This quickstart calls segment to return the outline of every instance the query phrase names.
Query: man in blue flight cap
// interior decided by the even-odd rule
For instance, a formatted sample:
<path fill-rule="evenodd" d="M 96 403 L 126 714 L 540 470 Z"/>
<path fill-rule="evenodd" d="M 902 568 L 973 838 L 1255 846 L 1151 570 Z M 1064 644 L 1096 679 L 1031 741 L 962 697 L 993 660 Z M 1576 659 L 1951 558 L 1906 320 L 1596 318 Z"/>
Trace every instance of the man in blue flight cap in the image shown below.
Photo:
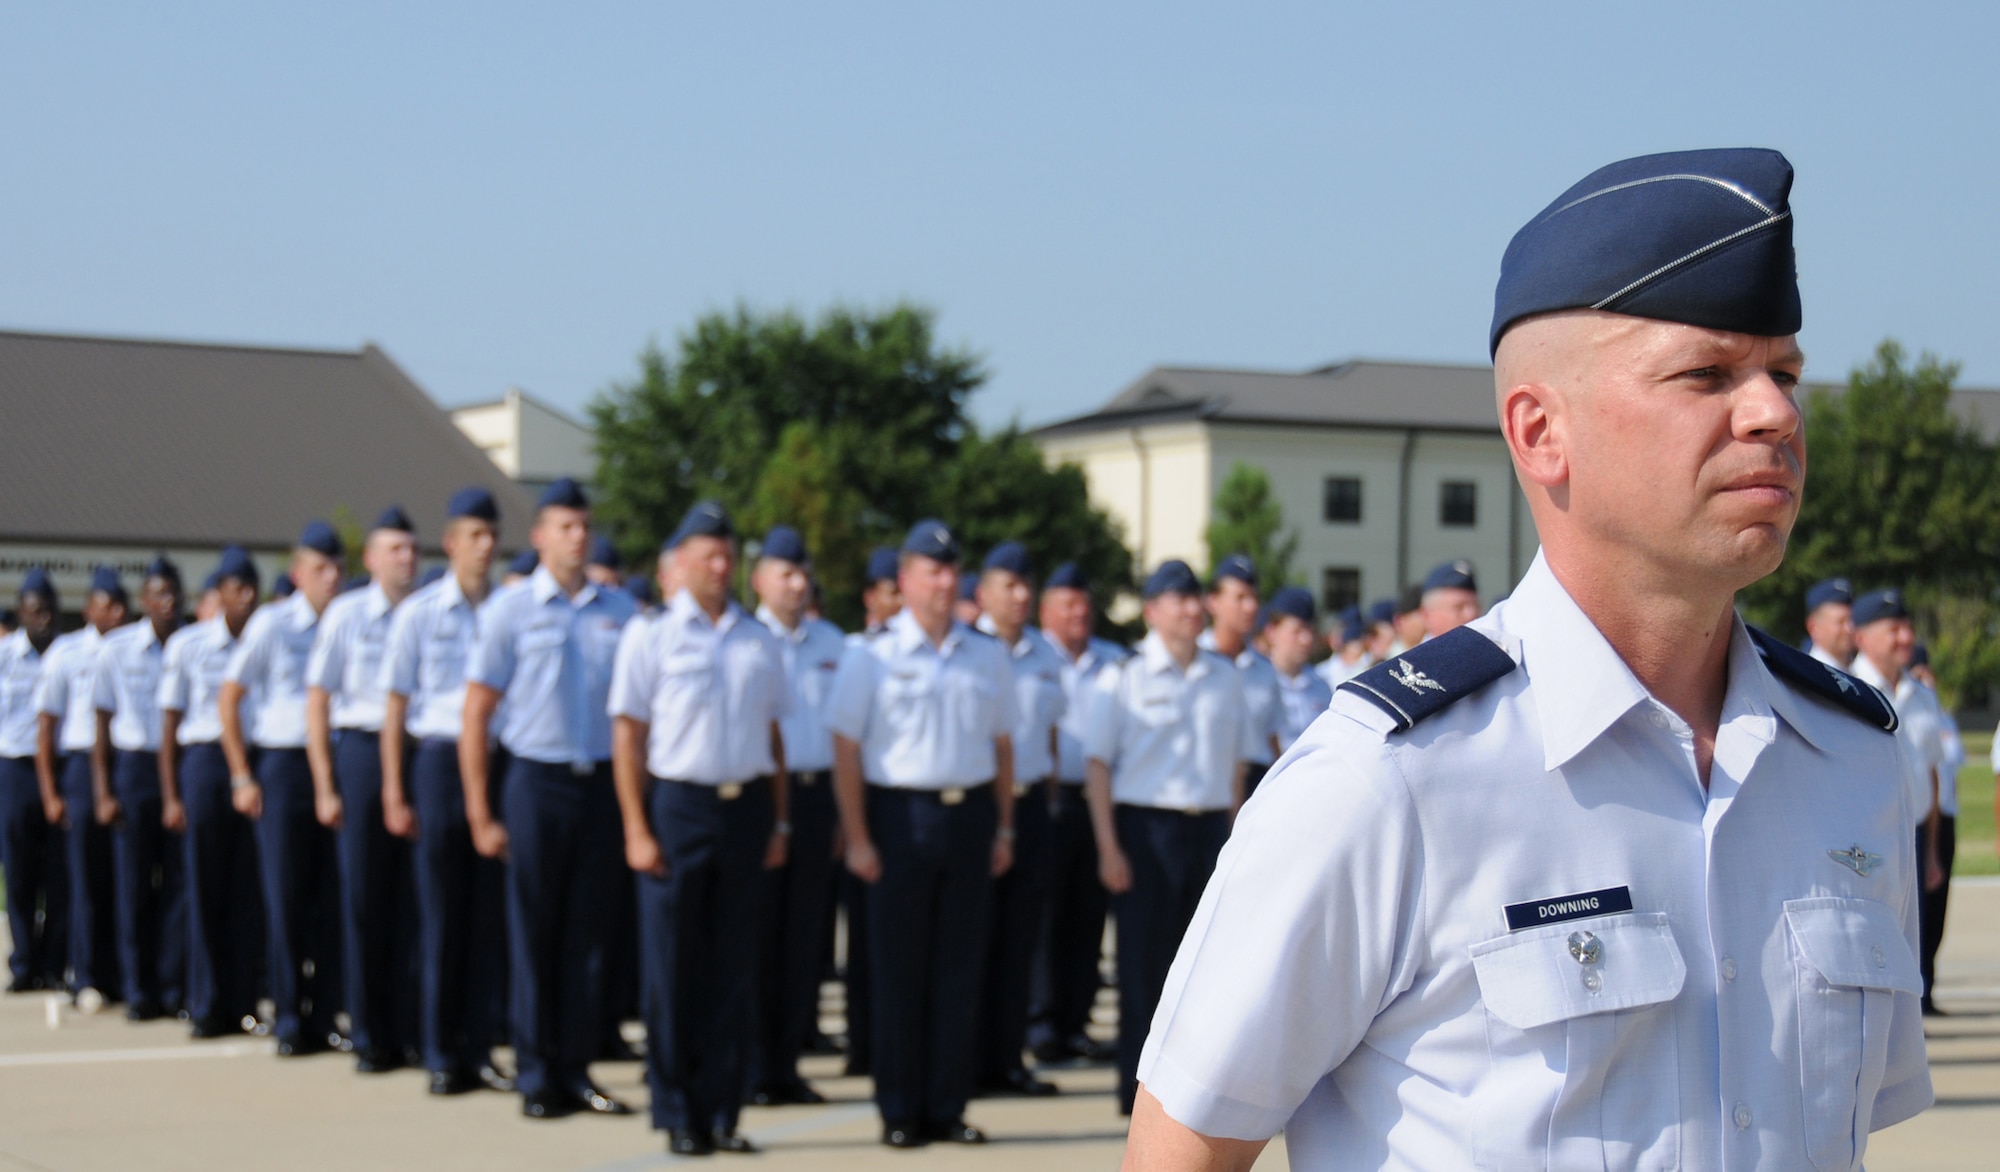
<path fill-rule="evenodd" d="M 65 862 L 60 827 L 49 822 L 50 804 L 36 770 L 40 719 L 35 696 L 46 657 L 56 639 L 60 603 L 48 571 L 37 565 L 25 573 L 16 606 L 20 627 L 0 641 L 0 869 L 4 874 L 11 944 L 9 993 L 63 988 L 66 955 Z"/>
<path fill-rule="evenodd" d="M 622 588 L 624 562 L 611 538 L 605 534 L 597 534 L 593 537 L 590 553 L 586 563 L 586 576 L 594 584 L 611 588 Z"/>
<path fill-rule="evenodd" d="M 1327 637 L 1334 653 L 1314 670 L 1332 688 L 1372 666 L 1373 660 L 1368 651 L 1369 626 L 1359 605 L 1350 605 L 1342 610 Z"/>
<path fill-rule="evenodd" d="M 606 703 L 620 631 L 637 612 L 629 594 L 590 583 L 584 571 L 591 534 L 589 502 L 578 482 L 564 477 L 540 496 L 530 538 L 540 560 L 531 577 L 495 593 L 482 611 L 469 662 L 459 754 L 469 832 L 481 856 L 506 860 L 512 1024 L 524 1116 L 545 1120 L 581 1110 L 626 1115 L 631 1109 L 593 1084 L 587 1067 L 603 1041 L 608 936 L 615 928 L 614 886 L 632 879 L 620 862 L 619 815 L 611 768 L 611 722 Z M 491 785 L 489 744 L 498 715 L 498 740 L 509 756 L 504 785 Z M 504 792 L 504 811 L 495 807 L 494 794 Z"/>
<path fill-rule="evenodd" d="M 899 582 L 899 552 L 891 547 L 878 547 L 869 554 L 862 598 L 864 609 L 864 626 L 861 635 L 871 635 L 885 628 L 891 619 L 902 610 L 903 603 Z"/>
<path fill-rule="evenodd" d="M 263 908 L 254 822 L 232 802 L 232 771 L 223 747 L 219 698 L 228 667 L 258 603 L 261 576 L 253 559 L 241 546 L 222 549 L 209 589 L 214 591 L 216 614 L 169 635 L 162 651 L 157 701 L 161 720 L 159 770 L 164 819 L 180 814 L 187 923 L 186 1002 L 194 1038 L 208 1038 L 240 1033 L 255 1016 Z"/>
<path fill-rule="evenodd" d="M 1852 615 L 1855 598 L 1850 582 L 1844 578 L 1831 578 L 1816 583 L 1808 589 L 1805 599 L 1807 642 L 1806 651 L 1821 662 L 1844 670 L 1854 663 L 1856 655 L 1855 624 Z"/>
<path fill-rule="evenodd" d="M 1246 1169 L 1279 1130 L 1298 1167 L 1861 1167 L 1868 1135 L 1930 1105 L 1916 955 L 1918 866 L 1894 713 L 1876 689 L 1742 623 L 1735 596 L 1779 567 L 1800 506 L 1806 460 L 1789 162 L 1773 150 L 1684 151 L 1614 162 L 1563 192 L 1514 236 L 1502 261 L 1490 333 L 1498 420 L 1542 547 L 1510 598 L 1489 613 L 1353 678 L 1241 816 L 1184 943 L 1146 1051 L 1128 1160 L 1151 1169 Z"/>
<path fill-rule="evenodd" d="M 1278 735 L 1280 752 L 1290 747 L 1326 709 L 1332 698 L 1332 688 L 1322 676 L 1311 670 L 1310 658 L 1318 639 L 1317 608 L 1309 590 L 1300 586 L 1285 586 L 1275 592 L 1266 606 L 1267 619 L 1265 635 L 1270 661 L 1279 682 L 1280 712 Z"/>
<path fill-rule="evenodd" d="M 255 611 L 228 664 L 218 699 L 222 745 L 231 770 L 232 804 L 257 824 L 269 957 L 267 978 L 275 1012 L 274 1029 L 279 1057 L 301 1056 L 348 1044 L 336 1031 L 334 1014 L 343 1007 L 341 917 L 337 847 L 333 832 L 319 821 L 308 754 L 307 669 L 322 616 L 342 586 L 345 547 L 337 532 L 323 520 L 306 524 L 292 552 L 285 580 L 296 588 L 290 596 Z"/>
<path fill-rule="evenodd" d="M 541 560 L 536 550 L 530 548 L 519 553 L 510 561 L 502 578 L 502 586 L 510 586 L 533 575 Z"/>
<path fill-rule="evenodd" d="M 1475 568 L 1470 561 L 1458 559 L 1435 566 L 1426 576 L 1421 586 L 1420 605 L 1426 639 L 1436 638 L 1477 618 L 1481 612 Z"/>
<path fill-rule="evenodd" d="M 1198 639 L 1199 648 L 1219 653 L 1237 668 L 1250 719 L 1252 740 L 1243 780 L 1246 798 L 1277 757 L 1280 708 L 1278 681 L 1270 663 L 1253 645 L 1260 607 L 1258 571 L 1252 559 L 1242 553 L 1225 557 L 1213 571 L 1205 599 L 1210 626 Z"/>
<path fill-rule="evenodd" d="M 431 1095 L 456 1095 L 481 1087 L 511 1093 L 513 1081 L 493 1064 L 492 1049 L 506 1042 L 506 952 L 502 862 L 480 857 L 473 847 L 464 811 L 464 790 L 459 758 L 468 659 L 488 595 L 500 513 L 489 491 L 471 486 L 449 499 L 441 542 L 449 563 L 448 572 L 395 608 L 383 653 L 381 679 L 384 695 L 380 753 L 383 825 L 389 834 L 414 842 L 413 865 L 418 912 L 419 1032 Z"/>

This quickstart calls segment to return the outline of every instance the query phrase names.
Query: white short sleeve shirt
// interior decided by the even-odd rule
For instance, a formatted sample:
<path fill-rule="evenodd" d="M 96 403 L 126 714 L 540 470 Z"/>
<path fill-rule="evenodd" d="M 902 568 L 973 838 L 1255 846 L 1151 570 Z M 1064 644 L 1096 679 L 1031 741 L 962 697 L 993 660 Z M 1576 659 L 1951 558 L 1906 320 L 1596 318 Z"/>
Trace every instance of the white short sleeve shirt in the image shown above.
<path fill-rule="evenodd" d="M 1261 733 L 1252 723 L 1238 670 L 1227 659 L 1213 652 L 1197 650 L 1195 658 L 1184 670 L 1156 635 L 1149 633 L 1127 661 L 1099 675 L 1089 696 L 1085 740 L 1087 756 L 1110 767 L 1112 798 L 1115 803 L 1171 809 L 1211 811 L 1229 809 L 1233 803 L 1233 781 L 1238 764 L 1250 759 Z"/>
<path fill-rule="evenodd" d="M 1050 645 L 1031 630 L 1025 630 L 1013 644 L 1001 643 L 1012 669 L 1018 720 L 1011 734 L 1016 784 L 1023 785 L 1049 778 L 1056 768 L 1051 735 L 1068 707 L 1062 679 L 1063 662 Z M 989 620 L 981 617 L 980 630 L 1000 641 Z"/>
<path fill-rule="evenodd" d="M 771 730 L 789 709 L 790 691 L 774 635 L 731 601 L 720 618 L 712 620 L 687 590 L 681 590 L 663 612 L 626 624 L 617 653 L 608 700 L 609 713 L 648 724 L 647 768 L 653 777 L 716 786 L 749 781 L 775 772 Z"/>
<path fill-rule="evenodd" d="M 329 694 L 330 722 L 333 728 L 379 732 L 383 723 L 385 696 L 382 675 L 382 664 L 395 607 L 378 584 L 372 584 L 339 596 L 328 605 L 317 634 L 307 668 L 306 681 L 309 687 L 318 687 Z"/>
<path fill-rule="evenodd" d="M 164 668 L 164 648 L 150 620 L 142 620 L 117 629 L 106 636 L 99 651 L 91 690 L 95 709 L 111 713 L 110 732 L 113 747 L 122 752 L 154 752 L 160 748 L 161 725 L 158 695 Z"/>
<path fill-rule="evenodd" d="M 823 714 L 829 730 L 860 745 L 864 778 L 868 783 L 898 788 L 936 789 L 984 784 L 997 779 L 996 739 L 1011 735 L 1017 715 L 1011 667 L 998 641 L 955 622 L 940 645 L 934 645 L 906 609 L 893 617 L 882 632 L 847 645 Z"/>
<path fill-rule="evenodd" d="M 59 636 L 48 648 L 38 682 L 35 704 L 38 713 L 59 717 L 57 740 L 58 748 L 63 753 L 88 752 L 96 742 L 96 711 L 93 695 L 98 659 L 106 636 L 87 624 L 78 630 Z"/>
<path fill-rule="evenodd" d="M 182 628 L 169 637 L 164 649 L 157 705 L 160 711 L 172 710 L 182 713 L 175 737 L 181 746 L 217 742 L 222 736 L 217 696 L 239 643 L 223 618 L 218 617 Z M 242 715 L 246 728 L 254 729 L 256 693 L 252 692 L 242 700 Z"/>
<path fill-rule="evenodd" d="M 846 637 L 835 625 L 820 619 L 804 618 L 796 628 L 787 628 L 771 610 L 760 607 L 756 616 L 776 637 L 792 694 L 790 708 L 781 725 L 788 769 L 793 773 L 829 771 L 834 765 L 832 738 L 821 715 L 846 647 Z"/>
<path fill-rule="evenodd" d="M 270 749 L 302 749 L 306 743 L 306 672 L 321 616 L 301 592 L 259 608 L 247 622 L 226 672 L 226 679 L 244 687 L 256 701 L 249 739 L 259 747 Z"/>

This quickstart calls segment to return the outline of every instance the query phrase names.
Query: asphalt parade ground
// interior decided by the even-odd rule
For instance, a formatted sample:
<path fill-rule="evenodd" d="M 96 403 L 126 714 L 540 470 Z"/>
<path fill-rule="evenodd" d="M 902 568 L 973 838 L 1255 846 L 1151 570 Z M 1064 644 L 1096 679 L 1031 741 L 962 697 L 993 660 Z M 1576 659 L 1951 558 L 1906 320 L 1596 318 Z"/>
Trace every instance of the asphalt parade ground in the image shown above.
<path fill-rule="evenodd" d="M 644 1116 L 531 1122 L 520 1117 L 517 1098 L 485 1092 L 445 1100 L 429 1097 L 420 1071 L 361 1076 L 348 1055 L 278 1061 L 264 1040 L 190 1041 L 184 1024 L 130 1024 L 117 1009 L 89 1016 L 43 994 L 0 997 L 0 1172 L 191 1172 L 227 1169 L 347 1170 L 420 1168 L 437 1172 L 625 1172 L 697 1162 L 669 1158 Z M 967 1113 L 994 1141 L 985 1147 L 935 1146 L 911 1153 L 883 1149 L 866 1079 L 839 1078 L 840 1058 L 808 1058 L 807 1074 L 831 1100 L 822 1106 L 746 1109 L 742 1127 L 766 1152 L 756 1157 L 713 1155 L 707 1163 L 774 1169 L 1034 1169 L 1039 1172 L 1114 1168 L 1122 1150 L 1124 1126 L 1116 1111 L 1110 1068 L 1043 1070 L 1064 1092 L 1056 1099 L 984 1099 Z M 1937 998 L 1949 1016 L 1929 1020 L 1927 1032 L 1938 1105 L 1924 1115 L 1874 1136 L 1867 1164 L 1878 1172 L 1989 1172 L 2000 1135 L 2000 878 L 1971 878 L 1955 882 Z M 635 1063 L 602 1063 L 592 1068 L 600 1084 L 637 1107 L 647 1099 L 641 1067 Z M 1095 1030 L 1108 1040 L 1113 1018 L 1108 992 L 1100 1003 Z M 1260 1169 L 1285 1167 L 1281 1140 L 1260 1161 Z M 829 1027 L 838 1028 L 838 988 L 829 986 Z"/>

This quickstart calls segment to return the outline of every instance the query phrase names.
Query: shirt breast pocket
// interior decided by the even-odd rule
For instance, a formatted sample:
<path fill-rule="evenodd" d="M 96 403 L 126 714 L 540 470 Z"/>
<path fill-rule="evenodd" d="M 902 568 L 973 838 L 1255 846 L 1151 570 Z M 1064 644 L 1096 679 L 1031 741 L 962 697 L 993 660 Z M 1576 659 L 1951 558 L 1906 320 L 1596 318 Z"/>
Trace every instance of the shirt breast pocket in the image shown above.
<path fill-rule="evenodd" d="M 1792 944 L 1807 1152 L 1815 1168 L 1848 1169 L 1855 1166 L 1861 1138 L 1868 1134 L 1873 1104 L 1886 1070 L 1895 994 L 1920 995 L 1921 973 L 1896 916 L 1888 906 L 1869 899 L 1820 897 L 1786 901 L 1783 909 Z"/>
<path fill-rule="evenodd" d="M 1474 945 L 1470 950 L 1484 1006 L 1491 1077 L 1480 1080 L 1473 1104 L 1475 1163 L 1480 1168 L 1507 1170 L 1588 1167 L 1615 1170 L 1669 1169 L 1679 1167 L 1679 1078 L 1674 1004 L 1685 980 L 1686 966 L 1664 913 L 1638 913 L 1587 918 L 1529 929 Z"/>

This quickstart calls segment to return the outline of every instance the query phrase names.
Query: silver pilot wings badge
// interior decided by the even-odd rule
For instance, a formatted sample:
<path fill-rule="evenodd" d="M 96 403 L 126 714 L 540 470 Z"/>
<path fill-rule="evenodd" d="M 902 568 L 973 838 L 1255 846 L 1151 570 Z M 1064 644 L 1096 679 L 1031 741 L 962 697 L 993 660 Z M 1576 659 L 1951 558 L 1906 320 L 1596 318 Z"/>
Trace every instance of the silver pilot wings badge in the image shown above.
<path fill-rule="evenodd" d="M 1845 850 L 1831 849 L 1828 852 L 1830 858 L 1865 878 L 1869 876 L 1871 871 L 1883 861 L 1881 855 L 1867 852 L 1858 843 Z"/>

